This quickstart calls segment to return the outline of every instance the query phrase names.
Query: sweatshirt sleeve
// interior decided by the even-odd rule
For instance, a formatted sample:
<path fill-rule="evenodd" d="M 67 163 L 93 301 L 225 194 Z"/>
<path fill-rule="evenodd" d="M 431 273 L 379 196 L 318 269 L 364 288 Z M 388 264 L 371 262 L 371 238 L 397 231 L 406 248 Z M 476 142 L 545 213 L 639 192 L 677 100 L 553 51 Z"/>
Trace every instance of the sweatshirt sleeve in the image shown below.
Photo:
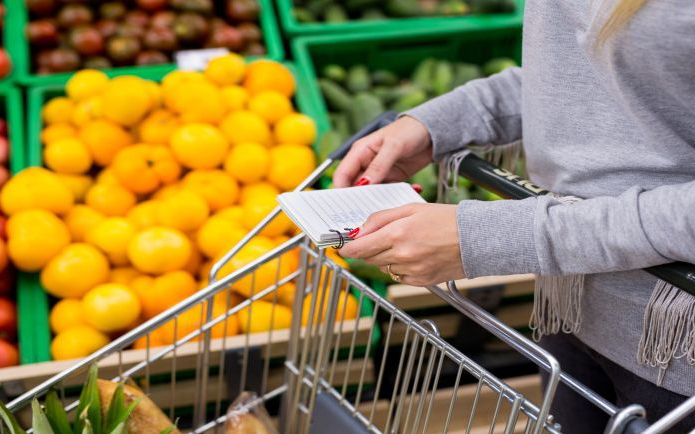
<path fill-rule="evenodd" d="M 469 144 L 483 145 L 492 144 L 506 144 L 521 139 L 522 134 L 521 119 L 521 67 L 507 69 L 488 78 L 474 80 L 403 114 L 421 121 L 428 128 L 434 148 L 434 158 L 437 162 L 446 154 L 460 150 Z"/>
<path fill-rule="evenodd" d="M 675 261 L 695 263 L 695 182 L 663 186 L 650 190 L 634 187 L 616 197 L 602 197 L 589 199 L 572 204 L 562 204 L 549 197 L 530 198 L 518 201 L 500 201 L 492 202 L 462 201 L 458 207 L 458 228 L 464 269 L 468 277 L 503 274 L 531 273 L 549 275 L 588 274 L 639 269 Z"/>

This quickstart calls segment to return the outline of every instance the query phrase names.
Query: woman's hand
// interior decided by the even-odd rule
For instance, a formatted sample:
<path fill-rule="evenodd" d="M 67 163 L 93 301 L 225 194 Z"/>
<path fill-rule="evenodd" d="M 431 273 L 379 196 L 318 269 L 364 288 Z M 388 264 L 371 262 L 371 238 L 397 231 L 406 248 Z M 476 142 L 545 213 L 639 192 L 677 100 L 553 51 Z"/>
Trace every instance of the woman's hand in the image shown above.
<path fill-rule="evenodd" d="M 411 117 L 405 116 L 376 132 L 356 142 L 337 168 L 333 177 L 334 185 L 339 188 L 355 185 L 361 185 L 403 181 L 409 178 L 432 161 L 432 146 L 428 130 L 422 123 Z"/>
<path fill-rule="evenodd" d="M 389 271 L 400 276 L 403 283 L 419 286 L 426 286 L 464 277 L 458 238 L 456 205 L 430 204 L 412 204 L 372 214 L 358 231 L 353 231 L 353 239 L 340 250 L 340 256 L 363 259 L 368 263 L 379 266 L 383 272 L 388 273 L 387 264 L 391 266 Z"/>

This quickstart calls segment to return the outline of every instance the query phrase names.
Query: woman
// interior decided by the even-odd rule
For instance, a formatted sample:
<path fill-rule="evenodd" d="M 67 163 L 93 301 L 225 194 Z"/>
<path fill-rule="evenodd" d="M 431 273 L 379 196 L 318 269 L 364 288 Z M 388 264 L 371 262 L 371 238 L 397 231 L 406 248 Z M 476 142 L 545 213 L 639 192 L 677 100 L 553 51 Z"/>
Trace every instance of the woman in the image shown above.
<path fill-rule="evenodd" d="M 676 301 L 662 299 L 680 293 L 638 269 L 674 261 L 695 262 L 695 4 L 690 0 L 658 0 L 562 1 L 526 0 L 523 65 L 482 80 L 476 80 L 407 113 L 391 125 L 358 142 L 334 173 L 334 184 L 339 187 L 405 180 L 432 160 L 443 161 L 470 146 L 501 145 L 522 140 L 531 181 L 558 194 L 587 198 L 571 204 L 547 197 L 491 202 L 464 201 L 457 205 L 412 205 L 377 213 L 351 234 L 355 239 L 340 251 L 343 256 L 364 259 L 408 284 L 425 285 L 463 277 L 525 273 L 540 274 L 532 325 L 546 347 L 567 371 L 620 406 L 640 402 L 652 422 L 695 393 L 695 305 L 695 297 L 679 295 Z M 568 432 L 601 433 L 607 418 L 566 388 L 559 388 L 553 412 Z M 674 432 L 695 428 L 695 418 L 689 417 Z"/>

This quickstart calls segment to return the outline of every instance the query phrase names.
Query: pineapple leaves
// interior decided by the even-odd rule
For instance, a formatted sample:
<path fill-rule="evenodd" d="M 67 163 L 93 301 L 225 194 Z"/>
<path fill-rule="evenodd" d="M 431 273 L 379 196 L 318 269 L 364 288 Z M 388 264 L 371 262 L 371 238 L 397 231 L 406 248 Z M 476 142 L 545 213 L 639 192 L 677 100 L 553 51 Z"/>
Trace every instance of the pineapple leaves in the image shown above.
<path fill-rule="evenodd" d="M 79 398 L 79 403 L 77 409 L 77 414 L 80 415 L 73 430 L 74 434 L 101 434 L 102 420 L 100 399 L 97 384 L 97 379 L 98 367 L 94 363 L 90 368 L 88 376 Z"/>
<path fill-rule="evenodd" d="M 57 392 L 52 388 L 47 394 L 44 405 L 47 418 L 55 434 L 72 434 L 72 430 L 62 402 L 58 396 Z"/>
<path fill-rule="evenodd" d="M 8 430 L 9 434 L 27 434 L 19 425 L 15 417 L 0 400 L 0 417 L 4 423 Z"/>
<path fill-rule="evenodd" d="M 107 413 L 103 432 L 106 434 L 114 434 L 120 429 L 125 429 L 125 423 L 139 403 L 141 402 L 142 398 L 138 398 L 126 407 L 124 397 L 124 384 L 120 383 L 117 387 L 112 397 Z M 124 428 L 120 428 L 122 424 Z"/>
<path fill-rule="evenodd" d="M 32 409 L 32 424 L 33 432 L 37 434 L 55 434 L 39 402 L 35 397 L 32 401 L 31 405 Z"/>

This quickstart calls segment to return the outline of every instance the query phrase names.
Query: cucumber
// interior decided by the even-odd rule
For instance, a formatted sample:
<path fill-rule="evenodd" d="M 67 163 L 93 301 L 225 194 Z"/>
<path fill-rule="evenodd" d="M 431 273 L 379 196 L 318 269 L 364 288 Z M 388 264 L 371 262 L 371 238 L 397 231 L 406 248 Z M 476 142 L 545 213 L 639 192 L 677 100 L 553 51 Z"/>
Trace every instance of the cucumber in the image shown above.
<path fill-rule="evenodd" d="M 332 113 L 329 115 L 333 129 L 336 132 L 342 137 L 347 137 L 351 135 L 350 120 L 346 113 Z"/>
<path fill-rule="evenodd" d="M 435 63 L 432 86 L 435 95 L 438 96 L 447 93 L 453 89 L 454 69 L 451 63 L 447 61 L 439 61 Z"/>
<path fill-rule="evenodd" d="M 364 10 L 373 9 L 379 6 L 380 0 L 347 0 L 343 2 L 346 10 L 352 13 L 358 13 Z"/>
<path fill-rule="evenodd" d="M 380 9 L 375 8 L 365 9 L 360 18 L 360 19 L 364 21 L 373 21 L 387 19 L 387 15 L 383 13 Z"/>
<path fill-rule="evenodd" d="M 324 15 L 325 22 L 332 23 L 340 23 L 345 22 L 349 20 L 349 18 L 344 8 L 338 4 L 333 4 L 326 8 Z"/>
<path fill-rule="evenodd" d="M 323 67 L 322 74 L 324 78 L 328 79 L 340 84 L 344 83 L 347 77 L 347 71 L 342 66 L 334 64 L 330 64 Z"/>
<path fill-rule="evenodd" d="M 374 86 L 396 86 L 399 81 L 399 77 L 391 71 L 385 70 L 375 70 L 371 75 L 371 81 Z"/>
<path fill-rule="evenodd" d="M 348 72 L 347 79 L 347 89 L 354 93 L 363 92 L 369 90 L 371 87 L 371 81 L 368 68 L 363 65 L 355 65 L 350 68 Z"/>
<path fill-rule="evenodd" d="M 438 178 L 434 164 L 430 164 L 418 172 L 411 178 L 410 182 L 421 185 L 423 189 L 421 195 L 426 201 L 431 202 L 436 201 L 437 195 Z"/>
<path fill-rule="evenodd" d="M 323 16 L 327 7 L 333 3 L 333 0 L 310 0 L 305 3 L 305 8 L 315 16 Z"/>
<path fill-rule="evenodd" d="M 483 73 L 487 76 L 495 74 L 500 72 L 510 67 L 514 67 L 518 66 L 516 62 L 512 59 L 508 58 L 496 58 L 491 60 L 484 64 L 483 69 Z"/>
<path fill-rule="evenodd" d="M 349 110 L 353 103 L 353 99 L 348 92 L 344 90 L 341 86 L 327 79 L 319 79 L 319 87 L 325 98 L 329 108 L 339 111 L 345 111 Z"/>
<path fill-rule="evenodd" d="M 316 16 L 307 9 L 300 7 L 295 7 L 293 10 L 293 14 L 297 22 L 303 23 L 316 22 Z"/>
<path fill-rule="evenodd" d="M 318 157 L 320 161 L 324 161 L 328 158 L 329 154 L 339 147 L 342 144 L 343 140 L 342 136 L 336 131 L 330 130 L 324 134 L 318 144 Z M 334 172 L 338 164 L 334 164 L 328 168 L 324 174 L 326 177 L 332 178 Z"/>
<path fill-rule="evenodd" d="M 428 97 L 426 92 L 421 89 L 417 88 L 406 94 L 397 99 L 391 107 L 391 109 L 397 112 L 401 112 L 406 111 L 415 107 L 427 101 Z"/>
<path fill-rule="evenodd" d="M 415 17 L 423 15 L 423 11 L 418 1 L 416 0 L 388 0 L 386 4 L 386 10 L 388 14 L 397 17 Z"/>
<path fill-rule="evenodd" d="M 372 94 L 373 94 L 377 97 L 386 105 L 393 101 L 394 88 L 386 86 L 376 86 L 371 89 Z"/>
<path fill-rule="evenodd" d="M 382 113 L 383 113 L 385 109 L 383 104 L 379 98 L 372 94 L 364 92 L 360 92 L 354 97 L 352 106 L 349 112 L 353 131 L 356 131 L 362 128 Z"/>
<path fill-rule="evenodd" d="M 349 263 L 350 272 L 357 277 L 366 280 L 375 280 L 385 282 L 392 282 L 391 278 L 387 275 L 381 272 L 377 266 L 368 264 L 362 260 L 357 259 L 357 260 L 352 259 L 348 261 Z"/>
<path fill-rule="evenodd" d="M 411 77 L 411 80 L 414 84 L 427 92 L 431 92 L 435 66 L 436 64 L 436 60 L 432 58 L 427 58 L 418 64 L 413 73 Z"/>
<path fill-rule="evenodd" d="M 448 16 L 459 16 L 464 15 L 470 13 L 471 8 L 467 3 L 461 0 L 446 0 L 439 5 L 437 9 L 438 14 Z"/>
<path fill-rule="evenodd" d="M 462 63 L 458 63 L 454 65 L 454 71 L 453 86 L 457 87 L 464 84 L 469 81 L 482 77 L 482 72 L 479 66 L 472 64 Z"/>

